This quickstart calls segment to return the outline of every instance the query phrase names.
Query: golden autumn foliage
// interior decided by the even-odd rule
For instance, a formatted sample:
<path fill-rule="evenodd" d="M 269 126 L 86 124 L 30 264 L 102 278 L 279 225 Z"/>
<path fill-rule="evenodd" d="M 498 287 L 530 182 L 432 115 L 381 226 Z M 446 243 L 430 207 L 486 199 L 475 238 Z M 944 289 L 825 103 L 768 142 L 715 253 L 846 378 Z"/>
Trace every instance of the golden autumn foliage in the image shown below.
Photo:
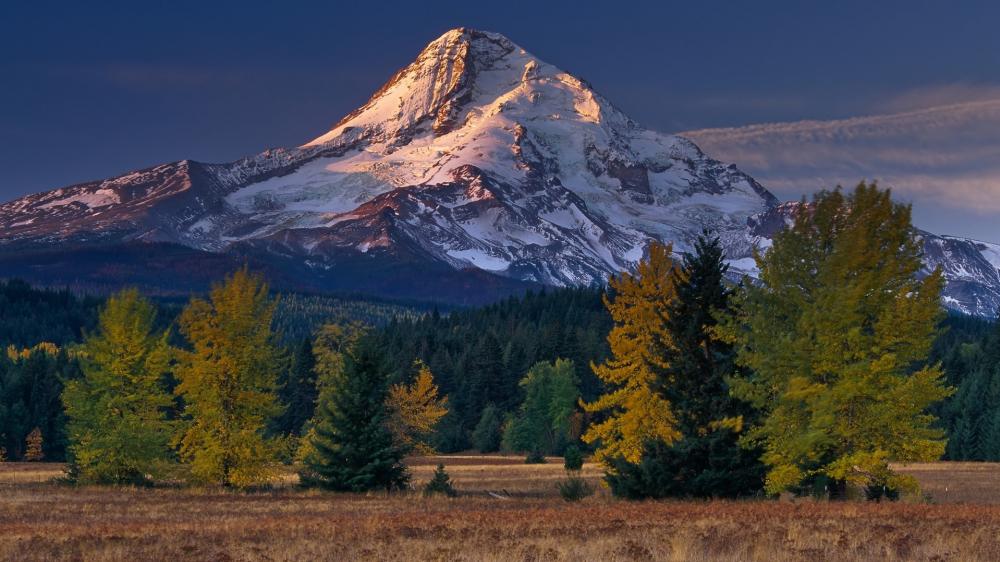
<path fill-rule="evenodd" d="M 275 393 L 281 357 L 271 327 L 275 306 L 262 279 L 243 269 L 212 289 L 209 300 L 193 298 L 179 319 L 180 330 L 190 342 L 192 350 L 180 352 L 176 375 L 179 381 L 176 391 L 185 401 L 184 415 L 186 427 L 178 439 L 180 457 L 189 463 L 194 481 L 242 487 L 265 483 L 272 477 L 276 463 L 274 442 L 263 435 L 267 422 L 282 410 Z"/>
<path fill-rule="evenodd" d="M 629 462 L 639 462 L 646 441 L 661 441 L 669 444 L 680 437 L 670 403 L 653 390 L 659 369 L 666 369 L 665 352 L 671 344 L 666 322 L 669 305 L 677 295 L 671 275 L 676 266 L 671 258 L 671 245 L 652 244 L 649 249 L 649 257 L 640 263 L 635 274 L 626 272 L 611 280 L 612 298 L 604 298 L 615 325 L 608 336 L 612 357 L 600 365 L 592 365 L 594 372 L 609 390 L 593 403 L 583 405 L 586 411 L 606 416 L 603 420 L 590 426 L 581 438 L 588 443 L 599 443 L 594 459 L 606 463 L 615 458 L 622 458 Z"/>
<path fill-rule="evenodd" d="M 26 447 L 23 459 L 28 462 L 38 462 L 44 460 L 43 443 L 43 437 L 40 428 L 36 427 L 26 436 Z"/>
<path fill-rule="evenodd" d="M 388 422 L 389 428 L 398 444 L 413 450 L 416 454 L 433 454 L 433 449 L 426 441 L 433 431 L 439 420 L 448 413 L 447 397 L 438 397 L 439 390 L 433 379 L 433 375 L 427 365 L 417 361 L 418 374 L 410 385 L 397 384 L 390 387 L 386 402 L 390 415 Z"/>

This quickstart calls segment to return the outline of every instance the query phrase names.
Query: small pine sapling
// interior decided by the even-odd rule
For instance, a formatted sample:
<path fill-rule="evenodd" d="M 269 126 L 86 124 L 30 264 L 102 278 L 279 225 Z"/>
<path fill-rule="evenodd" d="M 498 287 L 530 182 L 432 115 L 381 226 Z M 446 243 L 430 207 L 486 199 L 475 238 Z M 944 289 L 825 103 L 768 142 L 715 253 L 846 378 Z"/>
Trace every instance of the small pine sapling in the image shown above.
<path fill-rule="evenodd" d="M 450 477 L 445 470 L 443 463 L 439 463 L 434 473 L 432 478 L 425 487 L 423 493 L 426 498 L 435 495 L 443 495 L 449 497 L 453 497 L 457 496 L 457 492 L 451 484 Z"/>

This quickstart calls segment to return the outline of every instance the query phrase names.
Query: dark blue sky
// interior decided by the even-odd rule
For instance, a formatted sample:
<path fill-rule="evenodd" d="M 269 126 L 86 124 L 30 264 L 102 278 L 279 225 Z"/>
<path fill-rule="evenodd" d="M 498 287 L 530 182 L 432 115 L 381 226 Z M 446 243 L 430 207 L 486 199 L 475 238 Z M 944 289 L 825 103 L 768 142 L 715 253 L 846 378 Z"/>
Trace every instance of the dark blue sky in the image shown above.
<path fill-rule="evenodd" d="M 0 200 L 173 160 L 226 161 L 273 146 L 296 146 L 318 135 L 365 100 L 393 71 L 409 62 L 425 44 L 449 28 L 464 25 L 503 33 L 537 56 L 582 77 L 641 123 L 666 131 L 802 119 L 826 119 L 880 112 L 956 84 L 966 89 L 1000 86 L 1000 2 L 711 1 L 651 2 L 646 6 L 625 2 L 383 2 L 243 2 L 6 2 L 0 17 Z"/>

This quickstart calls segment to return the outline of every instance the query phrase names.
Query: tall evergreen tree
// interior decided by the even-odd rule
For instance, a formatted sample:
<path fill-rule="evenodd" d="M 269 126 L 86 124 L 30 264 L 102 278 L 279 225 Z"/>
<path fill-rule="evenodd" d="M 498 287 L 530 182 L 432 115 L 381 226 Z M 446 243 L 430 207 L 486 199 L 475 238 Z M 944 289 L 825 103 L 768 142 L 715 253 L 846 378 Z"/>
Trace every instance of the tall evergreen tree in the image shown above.
<path fill-rule="evenodd" d="M 407 450 L 397 443 L 387 425 L 389 413 L 386 404 L 389 371 L 383 354 L 371 338 L 363 338 L 346 354 L 343 374 L 336 387 L 318 407 L 318 422 L 311 438 L 312 451 L 305 460 L 307 470 L 302 473 L 303 484 L 339 491 L 360 492 L 378 489 L 393 490 L 405 488 L 409 480 L 407 469 L 401 462 Z"/>
<path fill-rule="evenodd" d="M 801 204 L 793 226 L 775 236 L 771 250 L 757 258 L 761 284 L 747 284 L 737 318 L 724 332 L 737 347 L 740 363 L 751 371 L 735 380 L 734 393 L 763 411 L 763 421 L 749 435 L 764 448 L 763 461 L 769 466 L 766 489 L 773 493 L 793 489 L 821 476 L 830 479 L 833 496 L 842 497 L 848 483 L 915 489 L 916 481 L 893 472 L 888 463 L 938 460 L 946 443 L 927 408 L 949 395 L 940 367 L 926 362 L 942 314 L 939 301 L 943 280 L 939 270 L 921 278 L 921 244 L 910 220 L 910 207 L 893 203 L 889 192 L 862 183 L 847 197 L 839 190 L 817 194 L 812 205 Z"/>
<path fill-rule="evenodd" d="M 68 418 L 70 475 L 82 482 L 117 483 L 136 483 L 158 475 L 160 469 L 171 456 L 170 441 L 172 426 L 166 415 L 173 401 L 163 386 L 163 379 L 169 369 L 170 355 L 167 334 L 154 331 L 156 309 L 135 290 L 126 290 L 109 298 L 100 315 L 96 332 L 88 335 L 76 354 L 80 361 L 84 377 L 67 383 L 62 396 Z"/>
<path fill-rule="evenodd" d="M 305 338 L 296 346 L 289 361 L 289 368 L 283 371 L 279 385 L 280 389 L 279 396 L 285 408 L 281 416 L 277 419 L 275 428 L 280 434 L 302 435 L 305 424 L 313 415 L 318 394 L 317 387 L 315 369 L 316 364 L 312 344 L 309 340 Z"/>
<path fill-rule="evenodd" d="M 583 436 L 585 442 L 598 444 L 594 458 L 610 468 L 617 458 L 634 463 L 639 461 L 647 442 L 671 443 L 680 437 L 671 405 L 656 389 L 659 373 L 670 366 L 666 358 L 672 344 L 667 326 L 667 316 L 670 304 L 675 299 L 674 264 L 671 257 L 673 247 L 654 244 L 649 247 L 649 257 L 640 263 L 635 274 L 626 272 L 610 281 L 613 297 L 605 297 L 605 303 L 615 323 L 608 337 L 613 358 L 593 367 L 594 373 L 606 384 L 607 392 L 584 408 L 589 412 L 605 416 L 603 420 L 590 426 Z"/>
<path fill-rule="evenodd" d="M 282 412 L 276 391 L 277 375 L 281 365 L 281 357 L 271 327 L 275 304 L 268 294 L 268 287 L 259 276 L 251 275 L 244 267 L 213 288 L 209 300 L 193 298 L 179 318 L 180 329 L 191 345 L 191 351 L 182 351 L 176 373 L 179 383 L 175 392 L 184 399 L 185 428 L 178 439 L 181 457 L 189 463 L 192 476 L 196 481 L 238 487 L 246 487 L 267 482 L 274 474 L 277 451 L 274 442 L 266 437 L 265 431 L 270 420 Z"/>
<path fill-rule="evenodd" d="M 720 340 L 713 332 L 718 318 L 729 314 L 731 290 L 727 287 L 725 278 L 728 268 L 720 241 L 706 232 L 695 243 L 694 253 L 684 253 L 682 268 L 671 273 L 677 297 L 668 304 L 665 321 L 672 345 L 666 351 L 666 367 L 658 372 L 655 389 L 671 404 L 682 437 L 671 444 L 656 441 L 648 443 L 640 461 L 632 463 L 619 459 L 606 479 L 616 495 L 634 499 L 676 496 L 714 497 L 734 497 L 751 495 L 763 488 L 764 466 L 758 461 L 761 451 L 740 447 L 738 429 L 753 416 L 749 405 L 730 397 L 728 378 L 736 374 L 735 351 L 732 345 Z"/>

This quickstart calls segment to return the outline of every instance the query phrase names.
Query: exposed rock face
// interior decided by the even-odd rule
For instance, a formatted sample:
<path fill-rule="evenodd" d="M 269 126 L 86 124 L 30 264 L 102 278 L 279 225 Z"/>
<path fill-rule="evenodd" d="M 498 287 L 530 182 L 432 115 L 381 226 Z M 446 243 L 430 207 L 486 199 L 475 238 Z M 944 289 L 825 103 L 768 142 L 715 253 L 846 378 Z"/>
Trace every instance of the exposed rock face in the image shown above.
<path fill-rule="evenodd" d="M 384 264 L 406 264 L 407 271 L 485 272 L 469 290 L 491 285 L 512 290 L 531 284 L 576 285 L 603 281 L 611 274 L 634 267 L 652 240 L 671 242 L 682 252 L 704 228 L 720 234 L 735 272 L 754 273 L 751 252 L 780 212 L 776 198 L 746 173 L 706 156 L 690 140 L 643 129 L 581 80 L 534 57 L 500 34 L 455 28 L 429 44 L 410 65 L 396 73 L 365 105 L 340 120 L 329 132 L 298 148 L 272 150 L 226 165 L 184 161 L 27 197 L 0 206 L 0 254 L 16 255 L 23 265 L 28 250 L 155 242 L 173 243 L 199 252 L 253 257 L 281 268 L 296 267 L 294 278 L 315 288 L 352 286 L 344 278 L 353 276 L 358 290 L 408 283 L 410 279 L 383 279 L 401 270 Z M 961 304 L 982 298 L 977 284 L 962 287 Z"/>

